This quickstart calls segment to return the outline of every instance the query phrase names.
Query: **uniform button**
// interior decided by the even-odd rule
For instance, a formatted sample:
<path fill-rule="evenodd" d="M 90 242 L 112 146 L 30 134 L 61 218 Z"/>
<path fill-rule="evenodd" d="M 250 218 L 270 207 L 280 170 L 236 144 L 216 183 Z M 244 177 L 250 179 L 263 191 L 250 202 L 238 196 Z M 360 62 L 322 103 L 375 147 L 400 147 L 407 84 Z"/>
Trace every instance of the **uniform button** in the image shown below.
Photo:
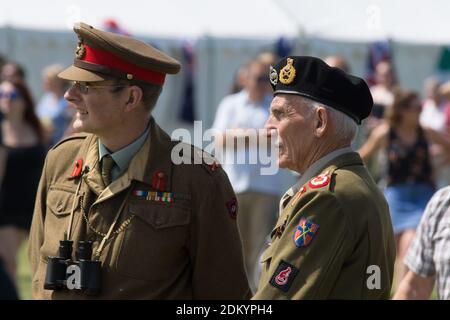
<path fill-rule="evenodd" d="M 57 211 L 60 212 L 63 210 L 63 203 L 59 203 L 57 207 Z"/>

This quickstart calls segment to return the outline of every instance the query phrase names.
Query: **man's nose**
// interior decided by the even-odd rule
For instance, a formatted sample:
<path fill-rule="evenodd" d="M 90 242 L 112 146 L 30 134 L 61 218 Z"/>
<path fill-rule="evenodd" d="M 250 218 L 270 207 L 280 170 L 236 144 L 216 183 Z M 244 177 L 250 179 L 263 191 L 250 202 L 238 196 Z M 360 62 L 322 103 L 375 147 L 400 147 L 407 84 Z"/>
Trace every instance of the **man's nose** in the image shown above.
<path fill-rule="evenodd" d="M 272 118 L 270 115 L 269 117 L 266 121 L 265 125 L 264 126 L 265 129 L 269 131 L 272 129 L 276 129 L 276 128 L 272 120 Z"/>
<path fill-rule="evenodd" d="M 71 85 L 66 91 L 64 95 L 64 98 L 68 101 L 73 103 L 79 101 L 81 97 L 79 90 L 76 85 Z"/>

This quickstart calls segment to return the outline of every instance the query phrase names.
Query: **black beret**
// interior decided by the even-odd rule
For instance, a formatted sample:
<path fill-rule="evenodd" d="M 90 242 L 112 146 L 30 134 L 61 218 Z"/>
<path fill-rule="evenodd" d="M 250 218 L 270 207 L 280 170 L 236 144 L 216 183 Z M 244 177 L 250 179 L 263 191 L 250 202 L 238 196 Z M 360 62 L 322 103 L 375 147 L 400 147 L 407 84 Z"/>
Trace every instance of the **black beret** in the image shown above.
<path fill-rule="evenodd" d="M 281 59 L 273 68 L 271 65 L 269 74 L 271 84 L 274 91 L 274 95 L 281 93 L 300 95 L 338 110 L 349 116 L 359 124 L 372 112 L 373 100 L 370 91 L 365 81 L 360 78 L 346 73 L 338 68 L 328 66 L 325 62 L 318 58 L 306 56 L 291 56 Z"/>

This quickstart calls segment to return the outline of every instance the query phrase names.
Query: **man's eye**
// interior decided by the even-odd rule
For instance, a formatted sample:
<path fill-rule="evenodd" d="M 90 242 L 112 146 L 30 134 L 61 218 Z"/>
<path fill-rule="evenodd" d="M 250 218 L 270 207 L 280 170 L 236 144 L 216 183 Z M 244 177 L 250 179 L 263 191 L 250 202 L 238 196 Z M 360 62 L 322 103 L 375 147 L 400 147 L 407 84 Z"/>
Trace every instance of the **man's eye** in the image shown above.
<path fill-rule="evenodd" d="M 282 116 L 282 112 L 278 110 L 272 110 L 272 112 L 271 112 L 274 117 L 278 119 L 279 118 Z"/>

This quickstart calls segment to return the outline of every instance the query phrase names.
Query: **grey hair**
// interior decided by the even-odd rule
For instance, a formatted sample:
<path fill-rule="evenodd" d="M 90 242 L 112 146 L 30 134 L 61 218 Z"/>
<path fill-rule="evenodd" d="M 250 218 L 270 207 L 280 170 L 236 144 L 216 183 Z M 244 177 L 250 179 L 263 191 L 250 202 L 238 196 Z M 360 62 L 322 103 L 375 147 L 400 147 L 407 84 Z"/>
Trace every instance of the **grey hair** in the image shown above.
<path fill-rule="evenodd" d="M 304 103 L 307 107 L 307 116 L 309 117 L 313 116 L 316 110 L 320 107 L 324 107 L 328 112 L 330 116 L 331 120 L 334 124 L 334 136 L 338 137 L 340 141 L 347 141 L 351 143 L 355 138 L 358 130 L 358 126 L 356 122 L 350 117 L 340 111 L 318 102 L 312 100 L 307 98 L 303 98 Z"/>

